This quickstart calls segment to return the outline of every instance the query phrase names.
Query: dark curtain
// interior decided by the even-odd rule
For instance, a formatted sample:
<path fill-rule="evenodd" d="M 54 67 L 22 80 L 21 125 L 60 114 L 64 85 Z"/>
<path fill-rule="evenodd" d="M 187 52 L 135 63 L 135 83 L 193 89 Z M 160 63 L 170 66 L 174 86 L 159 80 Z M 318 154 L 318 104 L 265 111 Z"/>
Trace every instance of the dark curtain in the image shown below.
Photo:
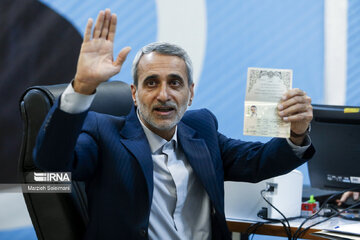
<path fill-rule="evenodd" d="M 80 49 L 82 38 L 72 24 L 51 9 L 38 1 L 32 0 L 0 0 L 0 102 L 4 103 L 0 106 L 0 183 L 13 183 L 17 181 L 17 162 L 19 157 L 21 141 L 22 126 L 19 109 L 19 102 L 21 95 L 28 87 L 36 85 L 45 85 L 70 82 L 75 73 L 77 60 Z"/>

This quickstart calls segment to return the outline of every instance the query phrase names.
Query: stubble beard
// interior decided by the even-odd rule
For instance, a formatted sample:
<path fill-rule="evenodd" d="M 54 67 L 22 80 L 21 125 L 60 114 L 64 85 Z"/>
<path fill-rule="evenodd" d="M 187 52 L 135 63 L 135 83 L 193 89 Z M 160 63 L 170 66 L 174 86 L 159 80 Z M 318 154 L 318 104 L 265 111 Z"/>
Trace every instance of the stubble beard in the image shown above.
<path fill-rule="evenodd" d="M 156 104 L 156 106 L 152 106 L 149 109 L 143 102 L 139 101 L 138 95 L 136 92 L 136 98 L 137 106 L 139 113 L 144 120 L 152 127 L 161 131 L 167 131 L 173 129 L 180 121 L 184 114 L 187 109 L 187 104 L 184 104 L 179 107 L 179 109 L 175 102 L 168 102 L 163 104 L 161 103 Z M 155 118 L 152 114 L 152 109 L 153 109 L 157 106 L 170 107 L 174 108 L 176 114 L 174 120 L 169 123 L 170 122 L 164 122 L 161 124 L 157 123 Z"/>

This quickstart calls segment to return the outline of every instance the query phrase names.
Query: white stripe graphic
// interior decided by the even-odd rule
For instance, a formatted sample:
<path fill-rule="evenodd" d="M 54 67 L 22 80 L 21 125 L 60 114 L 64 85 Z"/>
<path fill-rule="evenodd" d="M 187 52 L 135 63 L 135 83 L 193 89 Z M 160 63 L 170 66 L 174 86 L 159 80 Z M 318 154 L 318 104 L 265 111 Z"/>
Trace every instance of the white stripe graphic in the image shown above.
<path fill-rule="evenodd" d="M 324 18 L 325 26 L 325 37 L 324 42 L 325 47 L 324 78 L 324 103 L 334 105 L 345 105 L 346 99 L 346 90 L 347 68 L 347 20 L 348 0 L 325 0 L 325 20 Z"/>
<path fill-rule="evenodd" d="M 184 0 L 180 1 L 176 0 L 156 0 L 157 5 L 158 27 L 158 33 L 157 40 L 160 41 L 169 42 L 177 44 L 184 48 L 188 53 L 193 63 L 193 69 L 194 67 L 193 75 L 194 81 L 196 86 L 201 74 L 204 56 L 205 56 L 206 44 L 207 23 L 206 8 L 206 4 L 205 0 Z"/>

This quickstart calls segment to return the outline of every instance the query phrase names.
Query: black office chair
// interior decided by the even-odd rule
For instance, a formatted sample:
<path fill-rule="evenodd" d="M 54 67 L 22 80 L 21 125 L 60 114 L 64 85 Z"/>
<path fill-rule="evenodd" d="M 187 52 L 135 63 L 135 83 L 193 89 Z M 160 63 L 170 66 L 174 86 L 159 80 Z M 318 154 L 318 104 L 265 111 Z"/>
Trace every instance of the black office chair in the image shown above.
<path fill-rule="evenodd" d="M 84 183 L 80 182 L 72 181 L 72 193 L 23 193 L 28 210 L 38 238 L 40 240 L 55 240 L 59 239 L 76 240 L 82 239 L 88 221 L 87 200 L 85 192 Z M 35 143 L 37 134 L 47 113 L 55 101 L 65 89 L 68 84 L 58 84 L 60 85 L 42 86 L 37 86 L 27 89 L 20 99 L 20 108 L 23 124 L 23 134 L 21 150 L 19 161 L 19 173 L 20 181 L 27 183 L 33 182 L 33 176 L 32 172 L 42 170 L 37 169 L 33 162 L 32 153 Z M 127 115 L 130 111 L 133 103 L 131 95 L 130 86 L 124 82 L 116 81 L 103 83 L 97 88 L 97 94 L 90 108 L 93 111 L 119 116 Z"/>

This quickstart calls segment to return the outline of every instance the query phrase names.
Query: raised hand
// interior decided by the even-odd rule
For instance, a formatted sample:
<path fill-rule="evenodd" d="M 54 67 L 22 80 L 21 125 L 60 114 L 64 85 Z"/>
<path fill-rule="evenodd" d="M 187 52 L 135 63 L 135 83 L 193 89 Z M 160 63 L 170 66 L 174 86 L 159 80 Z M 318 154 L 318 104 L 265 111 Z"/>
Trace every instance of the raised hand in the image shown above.
<path fill-rule="evenodd" d="M 84 94 L 92 94 L 100 83 L 106 81 L 111 77 L 120 72 L 121 67 L 131 49 L 130 47 L 123 48 L 119 53 L 115 61 L 113 58 L 113 49 L 117 20 L 116 14 L 111 14 L 110 8 L 104 11 L 100 11 L 95 24 L 92 35 L 91 33 L 93 21 L 90 17 L 88 20 L 87 25 L 85 30 L 84 39 L 82 44 L 77 66 L 77 71 L 75 77 L 73 86 L 76 92 Z"/>
<path fill-rule="evenodd" d="M 279 115 L 283 120 L 287 122 L 291 122 L 291 131 L 298 135 L 302 135 L 307 129 L 313 117 L 313 111 L 311 103 L 311 97 L 307 96 L 305 92 L 297 88 L 296 89 L 292 89 L 286 92 L 281 101 L 279 105 L 278 104 Z M 291 137 L 290 139 L 294 144 L 301 145 L 303 141 L 305 136 L 299 137 Z"/>

